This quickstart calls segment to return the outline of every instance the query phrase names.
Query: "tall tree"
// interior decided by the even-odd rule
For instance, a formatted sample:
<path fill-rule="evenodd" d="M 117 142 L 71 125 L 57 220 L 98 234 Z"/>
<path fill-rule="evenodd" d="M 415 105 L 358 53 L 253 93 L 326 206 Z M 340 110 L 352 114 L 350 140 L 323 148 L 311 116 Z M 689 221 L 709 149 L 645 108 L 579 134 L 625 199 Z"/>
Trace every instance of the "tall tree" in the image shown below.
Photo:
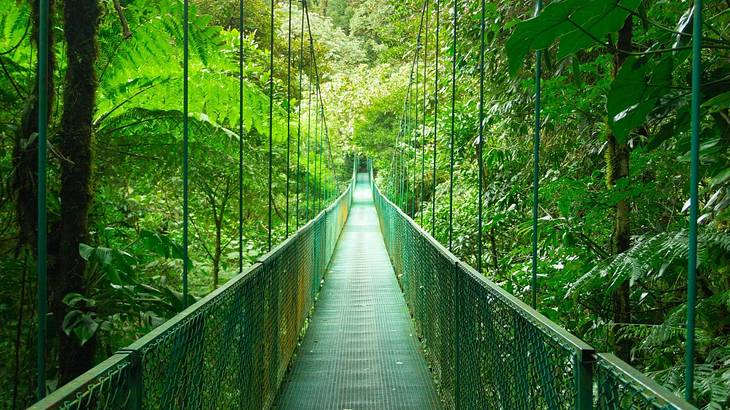
<path fill-rule="evenodd" d="M 97 33 L 101 11 L 97 0 L 65 0 L 63 9 L 64 33 L 67 44 L 67 67 L 63 97 L 63 110 L 58 146 L 61 155 L 60 220 L 58 236 L 59 240 L 58 266 L 51 276 L 50 287 L 52 291 L 51 307 L 57 322 L 61 324 L 67 310 L 63 303 L 64 296 L 73 292 L 84 294 L 85 289 L 85 275 L 86 263 L 79 253 L 79 245 L 88 239 L 88 213 L 92 198 L 91 180 L 92 176 L 93 118 L 98 82 L 94 66 L 98 56 Z M 72 335 L 67 335 L 60 325 L 59 330 L 59 383 L 66 383 L 92 366 L 96 341 L 92 338 L 83 344 Z"/>
<path fill-rule="evenodd" d="M 629 363 L 631 346 L 629 338 L 621 338 L 620 331 L 622 325 L 631 323 L 630 288 L 629 280 L 625 280 L 616 290 L 612 296 L 613 302 L 613 318 L 614 324 L 611 337 L 616 355 Z M 630 150 L 626 139 L 619 141 L 611 130 L 607 135 L 606 162 L 606 182 L 609 189 L 615 189 L 618 181 L 629 176 L 629 170 Z M 628 250 L 631 246 L 630 237 L 630 206 L 628 198 L 623 197 L 616 204 L 614 208 L 614 224 L 612 236 L 612 250 L 615 256 Z M 627 58 L 632 46 L 633 25 L 632 16 L 628 16 L 618 34 L 618 38 L 614 55 L 613 73 L 614 78 Z"/>

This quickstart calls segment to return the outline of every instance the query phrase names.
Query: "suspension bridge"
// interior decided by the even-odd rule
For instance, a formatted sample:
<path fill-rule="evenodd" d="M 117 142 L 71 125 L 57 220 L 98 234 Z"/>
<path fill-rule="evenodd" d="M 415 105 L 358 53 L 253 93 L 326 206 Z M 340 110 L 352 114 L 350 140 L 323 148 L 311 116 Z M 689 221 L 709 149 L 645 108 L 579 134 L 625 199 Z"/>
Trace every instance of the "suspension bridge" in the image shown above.
<path fill-rule="evenodd" d="M 36 403 L 34 409 L 263 408 L 321 409 L 399 408 L 514 409 L 688 409 L 695 408 L 612 354 L 597 351 L 538 312 L 505 291 L 449 251 L 408 215 L 415 215 L 417 196 L 406 193 L 401 177 L 416 170 L 403 169 L 403 157 L 394 155 L 391 189 L 387 196 L 375 182 L 378 171 L 369 160 L 354 163 L 351 181 L 339 196 L 318 186 L 313 207 L 309 205 L 309 179 L 307 183 L 307 211 L 316 214 L 289 236 L 287 201 L 287 238 L 276 246 L 272 242 L 272 217 L 269 211 L 269 252 L 220 288 L 196 302 L 159 327 Z M 320 170 L 328 158 L 323 147 L 327 139 L 325 113 L 317 73 L 311 73 L 317 80 L 314 90 L 318 145 Z M 47 115 L 45 79 L 40 74 L 39 175 L 45 178 Z M 187 171 L 187 75 L 188 69 L 187 4 L 185 0 L 185 150 L 184 167 Z M 39 235 L 39 294 L 45 292 L 45 235 Z M 45 224 L 45 179 L 39 189 L 39 225 Z M 187 260 L 187 176 L 185 172 L 185 254 Z M 272 178 L 272 138 L 269 130 L 269 186 Z M 402 121 L 402 134 L 418 128 L 418 111 L 415 125 Z M 539 142 L 539 92 L 536 113 L 536 146 Z M 183 263 L 184 292 L 187 300 L 187 263 Z M 43 351 L 45 328 L 39 329 L 39 351 Z M 42 27 L 39 45 L 42 51 L 48 27 Z M 45 73 L 44 52 L 40 52 L 39 73 Z M 39 315 L 47 309 L 39 295 Z M 419 75 L 417 56 L 411 74 Z M 320 171 L 318 181 L 331 177 Z M 414 96 L 418 101 L 418 77 Z M 483 140 L 480 126 L 479 150 Z"/>
<path fill-rule="evenodd" d="M 133 344 L 36 404 L 33 408 L 92 408 L 96 409 L 143 408 L 244 408 L 339 409 L 375 408 L 554 409 L 689 409 L 693 407 L 611 354 L 600 353 L 497 286 L 449 252 L 381 193 L 369 171 L 354 175 L 352 184 L 331 206 L 231 281 Z"/>

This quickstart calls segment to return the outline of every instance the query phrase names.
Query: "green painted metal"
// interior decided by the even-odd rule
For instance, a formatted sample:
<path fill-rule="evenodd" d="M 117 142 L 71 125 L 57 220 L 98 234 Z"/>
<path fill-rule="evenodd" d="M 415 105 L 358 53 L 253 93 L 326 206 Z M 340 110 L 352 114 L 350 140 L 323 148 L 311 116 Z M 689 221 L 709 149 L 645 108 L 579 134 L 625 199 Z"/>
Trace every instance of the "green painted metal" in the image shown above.
<path fill-rule="evenodd" d="M 47 302 L 47 205 L 46 201 L 47 181 L 47 146 L 48 124 L 48 58 L 49 46 L 48 42 L 49 30 L 49 0 L 39 0 L 38 51 L 38 126 L 37 171 L 38 185 L 37 190 L 37 283 L 38 327 L 36 359 L 37 395 L 39 399 L 44 397 L 46 393 L 46 365 L 45 358 L 46 350 Z"/>
<path fill-rule="evenodd" d="M 414 152 L 413 153 L 412 197 L 410 215 L 415 216 L 418 209 L 417 204 L 418 196 L 416 191 L 417 185 L 417 167 L 418 145 L 419 111 L 420 99 L 419 100 L 420 75 L 419 66 L 422 43 L 422 34 L 424 23 L 426 9 L 428 0 L 424 0 L 421 13 L 421 17 L 414 56 L 415 60 L 415 78 L 414 113 L 414 119 L 413 134 L 411 138 Z"/>
<path fill-rule="evenodd" d="M 243 236 L 243 221 L 244 217 L 243 194 L 243 190 L 244 186 L 243 182 L 244 164 L 243 145 L 244 135 L 244 75 L 243 71 L 244 65 L 244 7 L 243 0 L 239 0 L 239 61 L 238 59 L 239 69 L 239 141 L 238 176 L 238 197 L 239 201 L 238 216 L 238 238 L 239 242 L 238 251 L 238 261 L 239 273 L 243 271 L 243 249 L 244 245 Z"/>
<path fill-rule="evenodd" d="M 428 57 L 428 46 L 430 14 L 429 11 L 429 0 L 425 0 L 424 54 L 423 55 L 423 104 L 421 140 L 421 170 L 420 191 L 418 211 L 420 212 L 420 222 L 421 226 L 424 226 L 424 211 L 423 207 L 425 195 L 425 164 L 426 142 L 426 127 L 427 105 L 428 100 L 427 93 L 427 79 Z"/>
<path fill-rule="evenodd" d="M 373 194 L 384 240 L 420 338 L 445 408 L 471 409 L 494 408 L 496 403 L 506 409 L 695 409 L 690 404 L 671 393 L 612 355 L 595 353 L 594 349 L 498 286 L 457 258 L 397 207 L 374 186 Z"/>
<path fill-rule="evenodd" d="M 285 198 L 286 202 L 285 213 L 286 218 L 285 227 L 285 237 L 289 237 L 290 213 L 290 198 L 289 200 L 291 166 L 290 165 L 291 125 L 291 55 L 292 33 L 292 0 L 288 0 L 288 27 L 287 38 L 288 42 L 287 49 L 287 137 L 286 160 L 286 177 Z"/>
<path fill-rule="evenodd" d="M 311 207 L 310 203 L 311 199 L 310 184 L 310 171 L 311 148 L 310 143 L 311 129 L 312 83 L 313 77 L 310 66 L 310 71 L 308 74 L 308 92 L 307 115 L 306 149 L 306 163 L 305 172 L 306 176 L 305 201 L 305 219 L 307 222 L 310 218 L 310 213 Z M 305 9 L 306 11 L 306 3 L 304 3 Z"/>
<path fill-rule="evenodd" d="M 594 408 L 602 409 L 694 409 L 695 407 L 675 395 L 617 357 L 612 354 L 598 353 L 594 371 L 597 396 Z"/>
<path fill-rule="evenodd" d="M 695 311 L 697 288 L 696 280 L 697 274 L 697 232 L 698 202 L 700 133 L 701 75 L 702 6 L 702 0 L 695 0 L 693 14 L 692 81 L 691 120 L 691 154 L 690 177 L 690 204 L 689 227 L 688 272 L 687 305 L 685 367 L 685 397 L 687 401 L 692 401 L 693 396 L 694 378 L 695 322 Z"/>
<path fill-rule="evenodd" d="M 456 79 L 458 52 L 457 53 L 458 19 L 459 15 L 458 10 L 459 5 L 458 0 L 454 0 L 453 7 L 453 38 L 452 43 L 453 51 L 452 62 L 451 89 L 452 93 L 451 104 L 451 124 L 449 145 L 450 155 L 449 190 L 449 209 L 448 232 L 448 247 L 451 252 L 453 249 L 453 198 L 454 176 L 454 156 L 455 152 L 454 148 L 456 101 Z"/>
<path fill-rule="evenodd" d="M 349 188 L 328 208 L 243 273 L 114 356 L 36 404 L 33 408 L 271 408 L 289 367 L 330 261 L 336 255 L 321 299 L 302 346 L 280 404 L 297 404 L 299 408 L 321 408 L 325 400 L 348 404 L 350 398 L 382 400 L 389 408 L 406 407 L 416 399 L 428 404 L 409 407 L 437 408 L 424 375 L 426 367 L 413 352 L 418 350 L 402 303 L 406 302 L 442 407 L 473 409 L 499 407 L 513 409 L 695 409 L 611 354 L 596 354 L 593 349 L 459 260 L 384 196 L 372 182 L 372 161 L 366 162 L 371 178 L 361 178 L 357 193 Z M 369 184 L 382 236 L 380 246 L 371 201 L 366 194 Z M 353 214 L 343 237 L 339 238 L 352 208 Z M 357 313 L 371 310 L 384 312 L 375 316 Z M 371 363 L 372 370 L 363 371 L 362 363 Z M 397 292 L 396 277 L 403 292 Z M 354 160 L 353 176 L 359 166 Z M 407 350 L 393 353 L 397 346 Z"/>
<path fill-rule="evenodd" d="M 320 185 L 318 168 L 319 164 L 319 153 L 320 155 L 319 139 L 320 135 L 319 130 L 320 111 L 319 110 L 319 93 L 316 86 L 315 91 L 315 112 L 314 135 L 314 163 L 313 188 L 313 206 L 315 214 L 318 210 L 319 189 Z"/>
<path fill-rule="evenodd" d="M 438 408 L 439 402 L 426 362 L 420 352 L 420 345 L 415 335 L 405 302 L 392 269 L 379 229 L 377 215 L 374 208 L 367 174 L 360 172 L 354 195 L 355 199 L 346 225 L 329 266 L 317 304 L 289 375 L 283 385 L 275 407 L 281 409 L 389 409 L 403 408 L 420 409 Z"/>
<path fill-rule="evenodd" d="M 537 279 L 538 247 L 538 218 L 539 196 L 539 176 L 540 172 L 539 159 L 539 152 L 541 132 L 541 88 L 542 66 L 541 62 L 542 56 L 541 50 L 537 50 L 535 54 L 536 59 L 535 84 L 534 138 L 533 145 L 533 193 L 532 216 L 532 263 L 531 270 L 532 274 L 531 281 L 531 306 L 536 309 L 537 301 L 538 286 Z M 537 0 L 535 15 L 539 15 L 542 8 L 542 0 Z"/>
<path fill-rule="evenodd" d="M 153 331 L 34 405 L 33 409 L 233 408 L 258 409 L 271 407 L 296 347 L 300 333 L 312 308 L 327 266 L 350 211 L 351 191 L 349 187 L 333 204 L 245 271 Z"/>
<path fill-rule="evenodd" d="M 484 73 L 485 59 L 485 0 L 481 0 L 480 33 L 479 81 L 479 115 L 477 152 L 478 162 L 478 213 L 477 244 L 477 271 L 481 273 L 482 269 L 483 243 L 482 237 L 483 223 L 483 185 L 484 181 L 483 158 L 484 123 L 484 83 L 485 71 Z"/>
<path fill-rule="evenodd" d="M 269 61 L 270 65 L 269 82 L 269 108 L 268 151 L 268 238 L 267 242 L 269 252 L 272 248 L 273 244 L 273 118 L 274 96 L 274 46 L 275 20 L 274 16 L 275 12 L 275 0 L 271 0 L 270 7 L 270 14 Z"/>
<path fill-rule="evenodd" d="M 297 149 L 296 182 L 296 202 L 295 206 L 296 220 L 296 229 L 298 230 L 300 226 L 300 205 L 301 189 L 300 185 L 301 175 L 301 147 L 302 119 L 301 112 L 303 99 L 299 102 L 297 128 Z M 303 70 L 304 48 L 304 24 L 305 8 L 302 6 L 301 13 L 300 49 L 299 52 L 299 85 L 300 95 L 303 96 Z"/>
<path fill-rule="evenodd" d="M 436 187 L 437 165 L 437 147 L 438 125 L 439 93 L 439 66 L 440 44 L 440 18 L 441 4 L 440 0 L 436 0 L 436 13 L 435 54 L 435 68 L 434 91 L 434 122 L 432 156 L 432 182 L 431 203 L 432 207 L 431 230 L 431 235 L 436 236 L 435 232 L 436 228 Z"/>
<path fill-rule="evenodd" d="M 184 37 L 183 46 L 183 150 L 183 266 L 182 271 L 183 293 L 183 305 L 188 307 L 189 303 L 188 285 L 189 255 L 189 117 L 189 10 L 189 0 L 183 0 L 183 33 Z"/>
<path fill-rule="evenodd" d="M 127 352 L 113 355 L 97 366 L 55 391 L 46 398 L 33 405 L 30 409 L 85 409 L 89 408 L 126 409 L 134 408 L 132 399 L 135 398 L 131 383 L 133 379 L 132 374 L 134 368 L 131 356 Z"/>

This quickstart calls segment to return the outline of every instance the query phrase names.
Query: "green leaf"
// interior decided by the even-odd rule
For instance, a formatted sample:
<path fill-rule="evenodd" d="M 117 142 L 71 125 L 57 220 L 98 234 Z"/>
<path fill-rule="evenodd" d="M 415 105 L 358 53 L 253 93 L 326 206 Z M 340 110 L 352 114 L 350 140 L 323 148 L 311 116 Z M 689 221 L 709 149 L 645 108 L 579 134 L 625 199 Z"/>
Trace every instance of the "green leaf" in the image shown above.
<path fill-rule="evenodd" d="M 66 305 L 73 308 L 80 307 L 81 302 L 82 303 L 89 307 L 95 306 L 97 302 L 93 299 L 89 299 L 78 293 L 69 293 L 64 296 L 62 302 Z"/>
<path fill-rule="evenodd" d="M 97 267 L 100 271 L 104 273 L 108 280 L 114 284 L 119 285 L 129 284 L 134 272 L 133 266 L 137 261 L 128 253 L 104 247 L 94 247 L 81 243 L 79 246 L 79 254 L 84 259 L 93 267 Z"/>
<path fill-rule="evenodd" d="M 518 24 L 506 44 L 506 50 L 509 60 L 509 71 L 513 75 L 518 71 L 529 51 L 545 49 L 560 38 L 560 49 L 557 58 L 563 58 L 591 45 L 604 38 L 610 33 L 618 31 L 631 11 L 635 11 L 642 0 L 565 0 L 549 4 L 539 16 L 526 20 Z"/>
<path fill-rule="evenodd" d="M 658 62 L 651 58 L 639 58 L 633 55 L 625 61 L 611 85 L 607 98 L 607 112 L 610 126 L 619 143 L 625 142 L 630 132 L 645 122 L 649 113 L 655 108 L 660 97 L 665 95 L 671 85 L 671 77 L 673 66 L 673 57 L 669 55 L 661 58 Z"/>
<path fill-rule="evenodd" d="M 81 345 L 83 345 L 94 336 L 99 327 L 99 323 L 94 320 L 93 313 L 87 313 L 77 310 L 72 310 L 65 315 L 62 325 L 62 328 L 65 334 L 69 336 L 73 333 L 78 339 Z"/>
<path fill-rule="evenodd" d="M 599 44 L 596 39 L 603 41 L 607 34 L 620 30 L 629 14 L 629 10 L 636 11 L 642 0 L 624 0 L 619 2 L 611 0 L 603 0 L 599 1 L 587 2 L 586 6 L 579 9 L 570 16 L 570 20 L 581 27 L 574 30 L 561 37 L 557 58 L 561 59 L 590 46 Z"/>
<path fill-rule="evenodd" d="M 730 107 L 730 91 L 718 95 L 706 101 L 702 105 L 702 107 L 708 109 L 710 113 L 713 113 L 723 111 Z"/>

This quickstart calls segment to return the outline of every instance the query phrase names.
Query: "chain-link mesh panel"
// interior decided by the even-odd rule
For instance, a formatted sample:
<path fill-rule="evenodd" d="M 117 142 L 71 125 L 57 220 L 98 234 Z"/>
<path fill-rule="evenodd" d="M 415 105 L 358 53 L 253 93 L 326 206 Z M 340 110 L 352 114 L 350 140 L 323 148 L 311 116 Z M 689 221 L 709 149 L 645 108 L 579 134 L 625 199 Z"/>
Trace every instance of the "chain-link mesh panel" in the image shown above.
<path fill-rule="evenodd" d="M 243 273 L 114 356 L 57 391 L 36 406 L 43 408 L 121 409 L 125 408 L 166 409 L 170 408 L 207 409 L 227 408 L 258 409 L 271 407 L 296 347 L 299 337 L 321 284 L 326 267 L 348 216 L 351 202 L 350 188 L 331 206 Z"/>
<path fill-rule="evenodd" d="M 373 187 L 373 195 L 386 245 L 420 337 L 445 407 L 464 409 L 498 408 L 505 409 L 690 409 L 694 408 L 611 354 L 595 354 L 590 347 L 458 260 Z"/>
<path fill-rule="evenodd" d="M 374 197 L 386 243 L 430 365 L 445 407 L 470 409 L 493 408 L 516 409 L 536 408 L 555 409 L 579 408 L 579 390 L 590 398 L 590 388 L 579 389 L 578 385 L 586 375 L 578 364 L 592 352 L 590 348 L 459 261 L 375 189 Z"/>
<path fill-rule="evenodd" d="M 597 393 L 595 407 L 602 410 L 634 409 L 638 410 L 673 409 L 693 409 L 694 407 L 679 398 L 646 376 L 642 374 L 612 354 L 598 354 L 594 377 Z"/>
<path fill-rule="evenodd" d="M 136 399 L 133 395 L 134 371 L 132 363 L 127 354 L 115 354 L 90 371 L 59 389 L 52 395 L 34 405 L 30 409 L 43 409 L 47 408 L 60 409 L 113 409 L 133 407 Z"/>

